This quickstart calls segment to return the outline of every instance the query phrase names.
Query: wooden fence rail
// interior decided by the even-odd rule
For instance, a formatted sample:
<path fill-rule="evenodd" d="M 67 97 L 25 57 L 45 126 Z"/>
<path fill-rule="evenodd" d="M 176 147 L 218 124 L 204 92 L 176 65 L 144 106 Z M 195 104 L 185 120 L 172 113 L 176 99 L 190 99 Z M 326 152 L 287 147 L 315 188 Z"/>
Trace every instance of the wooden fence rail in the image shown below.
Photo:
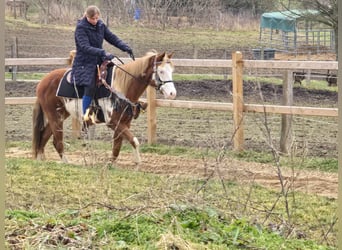
<path fill-rule="evenodd" d="M 181 108 L 232 111 L 234 119 L 234 149 L 239 151 L 243 149 L 243 144 L 244 140 L 243 133 L 243 118 L 245 112 L 254 112 L 282 114 L 282 126 L 287 126 L 281 131 L 289 131 L 291 128 L 291 115 L 324 116 L 329 116 L 338 117 L 338 108 L 324 108 L 302 107 L 292 106 L 292 97 L 293 79 L 288 77 L 293 70 L 310 70 L 314 69 L 327 70 L 338 70 L 338 63 L 335 61 L 287 61 L 265 60 L 243 60 L 241 52 L 234 52 L 232 56 L 232 60 L 190 59 L 173 59 L 174 64 L 179 67 L 232 68 L 233 90 L 233 103 L 206 102 L 196 101 L 170 100 L 156 99 L 156 94 L 154 89 L 149 87 L 147 91 L 147 101 L 149 105 L 147 112 L 148 132 L 148 143 L 154 143 L 157 141 L 156 132 L 157 126 L 156 107 Z M 283 105 L 272 105 L 244 104 L 243 99 L 242 87 L 243 71 L 246 68 L 263 69 L 267 68 L 272 69 L 282 69 L 287 71 L 284 77 L 283 92 Z M 69 65 L 71 58 L 6 58 L 4 66 L 37 65 Z M 4 103 L 10 105 L 17 104 L 33 104 L 35 101 L 35 97 L 6 97 Z M 291 138 L 282 134 L 281 144 L 281 149 L 286 153 Z M 124 63 L 130 60 L 128 58 L 123 58 Z"/>

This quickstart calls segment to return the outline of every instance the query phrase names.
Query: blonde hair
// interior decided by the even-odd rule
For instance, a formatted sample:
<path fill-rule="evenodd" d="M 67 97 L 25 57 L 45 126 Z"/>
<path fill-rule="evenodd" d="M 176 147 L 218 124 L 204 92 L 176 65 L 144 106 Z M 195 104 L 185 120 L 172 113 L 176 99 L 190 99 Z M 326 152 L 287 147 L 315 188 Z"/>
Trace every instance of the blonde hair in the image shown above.
<path fill-rule="evenodd" d="M 100 11 L 98 7 L 94 5 L 91 5 L 90 7 L 89 5 L 85 11 L 84 16 L 89 18 L 93 18 L 96 14 L 100 16 Z"/>

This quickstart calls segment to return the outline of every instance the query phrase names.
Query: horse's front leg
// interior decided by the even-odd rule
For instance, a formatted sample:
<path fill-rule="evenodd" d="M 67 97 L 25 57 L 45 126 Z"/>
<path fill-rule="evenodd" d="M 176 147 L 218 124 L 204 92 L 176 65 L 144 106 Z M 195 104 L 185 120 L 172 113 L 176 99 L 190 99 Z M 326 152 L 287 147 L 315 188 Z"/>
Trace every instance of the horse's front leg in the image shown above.
<path fill-rule="evenodd" d="M 113 143 L 114 141 L 113 150 L 113 160 L 114 160 L 118 157 L 122 144 L 123 139 L 125 139 L 131 144 L 133 149 L 134 161 L 136 164 L 140 164 L 141 160 L 139 148 L 140 144 L 137 138 L 133 136 L 133 135 L 130 131 L 127 126 L 119 126 L 119 128 L 115 131 L 114 136 L 114 138 Z"/>
<path fill-rule="evenodd" d="M 134 158 L 134 161 L 137 165 L 141 163 L 140 151 L 139 147 L 140 149 L 140 144 L 137 138 L 135 137 L 133 137 L 131 142 L 130 140 L 130 142 L 132 146 Z"/>
<path fill-rule="evenodd" d="M 132 146 L 134 158 L 134 161 L 137 165 L 141 163 L 140 150 L 140 145 L 139 140 L 135 137 L 133 135 L 127 127 L 123 132 L 124 137 L 127 139 Z"/>

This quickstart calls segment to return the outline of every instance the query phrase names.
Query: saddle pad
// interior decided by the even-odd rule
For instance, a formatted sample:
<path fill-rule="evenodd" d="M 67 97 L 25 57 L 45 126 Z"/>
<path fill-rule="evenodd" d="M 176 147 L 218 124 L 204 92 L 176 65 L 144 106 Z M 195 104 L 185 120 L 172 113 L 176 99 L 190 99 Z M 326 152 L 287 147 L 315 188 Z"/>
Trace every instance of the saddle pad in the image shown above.
<path fill-rule="evenodd" d="M 71 98 L 82 98 L 84 93 L 84 87 L 82 86 L 78 86 L 75 84 L 70 83 L 71 73 L 71 68 L 67 70 L 60 81 L 57 91 L 56 96 Z"/>
<path fill-rule="evenodd" d="M 62 97 L 73 98 L 82 98 L 84 93 L 84 87 L 71 83 L 71 68 L 65 72 L 65 73 L 60 81 L 56 94 L 56 96 Z M 99 86 L 101 87 L 96 87 L 96 92 L 94 98 L 97 99 L 102 98 L 109 97 L 111 93 L 110 92 L 104 85 Z M 107 68 L 108 72 L 106 79 L 107 83 L 111 85 L 113 67 L 109 67 L 108 70 Z"/>

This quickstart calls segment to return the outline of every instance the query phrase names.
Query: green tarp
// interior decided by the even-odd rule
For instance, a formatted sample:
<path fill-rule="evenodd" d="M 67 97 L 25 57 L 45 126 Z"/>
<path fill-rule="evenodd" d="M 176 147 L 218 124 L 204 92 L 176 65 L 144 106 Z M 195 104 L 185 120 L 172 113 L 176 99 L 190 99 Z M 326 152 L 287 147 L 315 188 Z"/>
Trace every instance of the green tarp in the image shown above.
<path fill-rule="evenodd" d="M 262 14 L 261 19 L 260 27 L 263 28 L 268 28 L 277 30 L 281 30 L 287 32 L 295 32 L 296 30 L 296 24 L 298 19 L 303 19 L 304 14 L 305 15 L 314 15 L 318 14 L 318 11 L 310 10 L 302 11 L 296 10 L 292 10 L 290 11 L 274 12 L 266 13 Z"/>

